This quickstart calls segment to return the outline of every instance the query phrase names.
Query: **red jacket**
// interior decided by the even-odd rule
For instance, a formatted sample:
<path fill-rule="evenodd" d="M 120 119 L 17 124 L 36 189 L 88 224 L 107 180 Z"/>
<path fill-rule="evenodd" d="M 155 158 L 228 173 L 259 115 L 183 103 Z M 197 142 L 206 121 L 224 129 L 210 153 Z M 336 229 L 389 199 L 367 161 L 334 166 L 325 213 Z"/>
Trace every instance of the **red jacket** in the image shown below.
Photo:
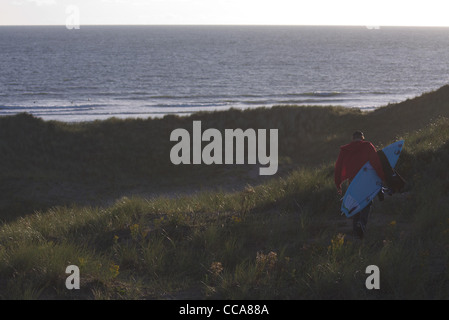
<path fill-rule="evenodd" d="M 352 180 L 364 164 L 369 161 L 381 179 L 385 182 L 385 178 L 381 163 L 374 146 L 369 141 L 353 141 L 350 143 L 340 147 L 340 152 L 335 165 L 335 184 L 339 190 L 342 183 L 347 179 Z"/>

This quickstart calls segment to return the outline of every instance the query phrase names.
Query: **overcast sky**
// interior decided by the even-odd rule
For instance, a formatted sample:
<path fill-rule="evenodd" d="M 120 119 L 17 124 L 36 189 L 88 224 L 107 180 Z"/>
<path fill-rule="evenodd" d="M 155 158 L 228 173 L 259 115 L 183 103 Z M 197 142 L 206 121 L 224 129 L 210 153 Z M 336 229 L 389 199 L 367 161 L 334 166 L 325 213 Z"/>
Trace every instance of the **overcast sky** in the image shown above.
<path fill-rule="evenodd" d="M 320 0 L 0 0 L 0 25 L 66 25 L 68 20 L 74 17 L 79 20 L 79 25 L 106 24 L 233 24 L 292 25 L 351 25 L 374 26 L 449 26 L 449 0 L 428 0 L 424 1 L 410 0 Z"/>

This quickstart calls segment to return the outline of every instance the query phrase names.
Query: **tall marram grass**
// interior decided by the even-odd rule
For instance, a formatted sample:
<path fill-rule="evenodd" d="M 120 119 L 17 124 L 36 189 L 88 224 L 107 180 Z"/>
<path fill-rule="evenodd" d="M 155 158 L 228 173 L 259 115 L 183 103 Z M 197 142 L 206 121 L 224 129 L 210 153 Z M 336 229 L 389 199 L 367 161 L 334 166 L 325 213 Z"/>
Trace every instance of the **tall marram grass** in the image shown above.
<path fill-rule="evenodd" d="M 17 279 L 25 279 L 33 286 L 27 291 L 37 295 L 50 294 L 72 297 L 73 293 L 64 289 L 64 268 L 70 264 L 82 264 L 83 279 L 88 279 L 84 286 L 97 294 L 103 289 L 102 297 L 121 297 L 123 293 L 117 294 L 117 288 L 131 286 L 129 282 L 139 278 L 145 296 L 156 297 L 162 292 L 182 290 L 205 283 L 211 263 L 220 262 L 227 273 L 243 272 L 242 267 L 250 262 L 246 257 L 263 257 L 265 250 L 272 250 L 285 263 L 289 258 L 284 255 L 295 247 L 301 247 L 306 238 L 316 235 L 314 230 L 309 230 L 308 203 L 323 199 L 335 200 L 329 184 L 317 185 L 316 181 L 329 174 L 329 167 L 317 170 L 299 171 L 284 179 L 253 187 L 249 186 L 243 191 L 233 193 L 207 192 L 171 199 L 163 197 L 147 200 L 140 198 L 122 198 L 109 208 L 79 207 L 58 207 L 23 218 L 3 226 L 0 231 L 2 277 L 6 282 L 6 287 L 13 286 Z M 323 207 L 322 216 L 326 214 L 330 206 Z M 217 294 L 221 295 L 226 291 L 217 290 Z M 199 288 L 198 294 L 203 294 L 203 288 Z"/>
<path fill-rule="evenodd" d="M 381 119 L 387 114 L 394 115 L 401 106 L 392 106 L 367 114 L 335 108 L 296 110 L 290 107 L 274 109 L 272 120 L 283 126 L 286 114 L 288 132 L 293 133 L 296 124 L 305 120 L 299 115 L 306 114 L 309 119 L 324 117 L 315 131 L 313 122 L 299 130 L 304 137 L 295 136 L 288 141 L 296 141 L 296 151 L 283 151 L 282 156 L 290 159 L 282 176 L 255 182 L 243 174 L 239 180 L 247 183 L 233 189 L 206 188 L 202 191 L 184 193 L 171 190 L 169 194 L 149 197 L 132 195 L 131 189 L 143 187 L 138 177 L 161 179 L 171 169 L 161 164 L 156 168 L 143 168 L 154 154 L 144 153 L 151 143 L 137 146 L 136 137 L 145 137 L 152 130 L 167 130 L 161 123 L 141 120 L 115 120 L 76 125 L 43 122 L 23 115 L 19 117 L 30 130 L 37 133 L 31 142 L 9 136 L 8 130 L 0 130 L 7 141 L 0 142 L 0 148 L 26 167 L 21 172 L 12 162 L 4 165 L 11 170 L 2 173 L 3 182 L 18 178 L 21 182 L 12 185 L 13 191 L 22 183 L 35 181 L 35 187 L 61 179 L 60 188 L 66 186 L 117 199 L 109 203 L 86 204 L 78 199 L 49 206 L 35 201 L 41 193 L 36 189 L 31 201 L 21 208 L 4 202 L 1 211 L 14 210 L 0 227 L 0 298 L 7 299 L 392 299 L 446 299 L 449 295 L 449 175 L 446 167 L 449 162 L 449 119 L 434 117 L 424 126 L 420 121 L 425 117 L 407 116 L 411 123 L 400 132 L 383 130 Z M 372 133 L 379 148 L 397 139 L 406 140 L 397 169 L 407 181 L 405 192 L 375 201 L 364 241 L 353 238 L 351 220 L 339 214 L 340 201 L 333 184 L 333 166 L 337 151 L 322 150 L 345 143 L 344 134 L 354 119 Z M 196 116 L 213 124 L 226 126 L 239 115 L 244 115 L 237 124 L 253 125 L 246 113 L 232 111 L 228 113 L 202 114 Z M 81 290 L 69 290 L 65 288 L 66 267 L 73 264 L 79 266 L 81 274 Z M 197 167 L 191 171 L 183 169 L 167 174 L 167 180 L 175 185 L 178 178 L 183 186 L 202 171 Z M 380 290 L 368 290 L 365 285 L 368 265 L 377 265 L 380 270 Z M 196 181 L 206 182 L 208 174 L 217 173 L 215 184 L 245 170 L 230 171 L 225 168 L 210 168 Z M 119 126 L 126 138 L 119 143 L 129 154 L 121 155 L 119 149 L 111 149 Z M 266 109 L 251 114 L 252 121 L 266 121 Z M 27 151 L 36 157 L 31 163 L 20 161 Z M 191 119 L 169 118 L 165 120 L 187 125 Z M 416 101 L 441 101 L 425 95 Z M 75 155 L 64 144 L 75 145 Z M 145 154 L 141 160 L 131 159 L 137 154 Z M 120 196 L 121 189 L 129 191 L 127 196 Z M 82 144 L 93 140 L 95 147 Z M 405 103 L 417 113 L 412 102 Z M 163 153 L 160 144 L 154 151 Z M 27 199 L 25 192 L 16 198 Z M 432 117 L 438 112 L 432 106 Z M 21 141 L 16 147 L 11 141 Z M 123 143 L 129 138 L 131 146 Z M 298 166 L 290 166 L 296 159 Z M 442 115 L 446 110 L 440 105 Z"/>
<path fill-rule="evenodd" d="M 399 167 L 408 178 L 408 193 L 387 198 L 384 203 L 376 203 L 370 223 L 366 240 L 362 242 L 352 237 L 348 221 L 338 213 L 339 200 L 334 191 L 332 164 L 313 169 L 298 170 L 281 179 L 273 179 L 261 185 L 249 186 L 239 192 L 202 192 L 188 196 L 145 198 L 122 198 L 109 207 L 56 207 L 3 225 L 0 231 L 0 276 L 3 284 L 1 292 L 2 298 L 88 298 L 105 299 L 164 298 L 281 299 L 317 299 L 444 298 L 448 292 L 448 245 L 447 190 L 441 188 L 446 182 L 440 171 L 449 158 L 447 144 L 443 141 L 449 141 L 449 120 L 442 119 L 426 129 L 406 136 L 404 155 Z M 71 263 L 81 266 L 82 290 L 75 292 L 64 289 L 65 267 Z M 372 264 L 378 265 L 381 271 L 381 290 L 367 290 L 365 268 Z M 437 134 L 439 139 L 421 139 L 428 134 Z"/>

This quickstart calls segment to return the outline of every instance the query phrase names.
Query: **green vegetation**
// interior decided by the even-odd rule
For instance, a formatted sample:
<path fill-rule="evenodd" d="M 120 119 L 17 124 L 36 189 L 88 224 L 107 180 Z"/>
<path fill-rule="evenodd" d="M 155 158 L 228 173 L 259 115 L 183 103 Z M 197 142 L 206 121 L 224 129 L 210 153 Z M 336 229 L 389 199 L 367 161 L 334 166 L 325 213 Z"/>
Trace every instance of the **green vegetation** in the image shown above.
<path fill-rule="evenodd" d="M 444 299 L 449 293 L 449 86 L 437 91 L 368 113 L 337 107 L 276 107 L 269 109 L 200 113 L 187 117 L 169 117 L 145 120 L 111 120 L 74 124 L 42 121 L 25 114 L 0 119 L 0 182 L 0 291 L 0 298 L 7 299 L 372 299 Z M 375 202 L 365 239 L 361 241 L 351 237 L 351 220 L 339 214 L 340 203 L 333 181 L 333 167 L 340 145 L 346 143 L 355 129 L 363 130 L 367 138 L 380 148 L 400 138 L 406 141 L 397 169 L 407 181 L 406 192 Z M 178 127 L 191 128 L 192 120 L 202 120 L 204 128 L 279 128 L 280 173 L 271 178 L 257 176 L 255 166 L 175 166 L 170 163 L 170 132 Z M 81 274 L 81 290 L 69 290 L 65 288 L 66 267 L 72 264 L 79 266 Z M 373 264 L 380 268 L 380 290 L 367 290 L 365 268 Z"/>

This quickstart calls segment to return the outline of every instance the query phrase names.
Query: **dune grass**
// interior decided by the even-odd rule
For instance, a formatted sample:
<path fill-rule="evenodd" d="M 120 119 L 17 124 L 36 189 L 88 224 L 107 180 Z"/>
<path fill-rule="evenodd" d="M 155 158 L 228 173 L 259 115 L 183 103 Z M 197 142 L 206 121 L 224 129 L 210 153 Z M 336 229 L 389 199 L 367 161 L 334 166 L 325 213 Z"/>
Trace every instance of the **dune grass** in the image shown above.
<path fill-rule="evenodd" d="M 188 126 L 192 118 L 169 117 L 158 120 L 112 120 L 82 124 L 68 124 L 42 121 L 26 115 L 0 119 L 1 149 L 5 155 L 2 181 L 12 181 L 13 190 L 9 190 L 4 182 L 2 187 L 12 198 L 2 200 L 0 235 L 0 298 L 5 299 L 446 299 L 449 293 L 449 173 L 449 122 L 445 100 L 437 98 L 448 90 L 444 89 L 404 103 L 409 105 L 408 123 L 398 132 L 382 122 L 396 115 L 403 105 L 392 105 L 368 114 L 336 107 L 304 108 L 283 107 L 244 112 L 234 110 L 192 116 L 215 128 L 256 127 L 281 127 L 280 150 L 284 172 L 270 179 L 260 180 L 250 175 L 251 167 L 174 167 L 162 160 L 169 155 L 170 141 L 159 137 L 177 126 Z M 379 148 L 399 139 L 406 140 L 397 169 L 407 180 L 406 192 L 375 202 L 365 239 L 361 241 L 352 237 L 351 222 L 339 213 L 340 203 L 333 184 L 333 166 L 339 145 L 347 142 L 347 134 L 361 127 Z M 65 288 L 66 267 L 73 264 L 81 269 L 81 290 L 69 290 Z M 148 197 L 133 194 L 132 190 L 157 187 L 179 186 L 180 192 Z M 367 290 L 365 268 L 376 264 L 380 270 L 380 290 Z M 68 193 L 54 191 L 55 199 L 48 197 L 49 185 L 67 186 Z M 423 100 L 443 103 L 428 110 L 418 108 Z M 91 193 L 109 201 L 88 203 L 83 196 Z M 220 181 L 232 181 L 234 188 L 221 189 Z M 89 191 L 71 197 L 78 189 Z M 122 190 L 131 190 L 126 197 L 121 194 Z"/>

